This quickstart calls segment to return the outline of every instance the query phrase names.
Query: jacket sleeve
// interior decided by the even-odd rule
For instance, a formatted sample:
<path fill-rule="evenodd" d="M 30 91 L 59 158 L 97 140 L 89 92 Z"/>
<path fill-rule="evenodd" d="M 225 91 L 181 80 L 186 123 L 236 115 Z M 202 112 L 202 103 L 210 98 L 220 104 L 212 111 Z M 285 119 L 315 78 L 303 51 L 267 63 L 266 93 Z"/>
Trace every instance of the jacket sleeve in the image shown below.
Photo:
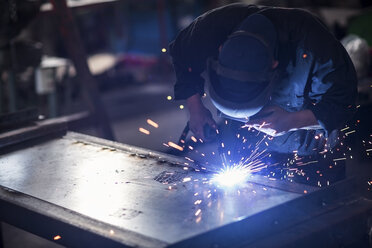
<path fill-rule="evenodd" d="M 356 88 L 357 80 L 353 66 L 350 61 L 345 63 L 342 63 L 335 68 L 330 69 L 328 73 L 322 78 L 322 83 L 332 83 L 331 87 L 321 97 L 319 102 L 311 104 L 309 108 L 313 112 L 319 123 L 326 131 L 328 134 L 334 130 L 343 126 L 352 117 L 356 109 L 357 86 Z M 316 71 L 314 74 L 313 80 L 317 80 L 322 77 L 316 77 L 322 72 Z M 349 60 L 346 57 L 345 60 Z"/>
<path fill-rule="evenodd" d="M 355 104 L 357 95 L 357 79 L 355 70 L 351 60 L 343 46 L 326 28 L 320 21 L 309 16 L 309 18 L 306 17 L 304 23 L 304 30 L 307 30 L 305 41 L 305 48 L 312 53 L 314 66 L 311 75 L 311 87 L 309 96 L 313 102 L 307 107 L 313 112 L 319 123 L 323 127 L 327 134 L 330 134 L 332 131 L 341 127 L 351 118 L 355 112 L 356 108 Z"/>
<path fill-rule="evenodd" d="M 203 94 L 204 90 L 204 80 L 200 74 L 205 70 L 207 57 L 217 56 L 219 47 L 226 40 L 228 36 L 241 21 L 250 14 L 258 11 L 260 9 L 253 5 L 237 4 L 233 4 L 212 10 L 198 17 L 187 27 L 180 32 L 174 41 L 169 44 L 169 49 L 176 75 L 176 82 L 174 88 L 175 100 L 185 99 L 197 93 Z"/>

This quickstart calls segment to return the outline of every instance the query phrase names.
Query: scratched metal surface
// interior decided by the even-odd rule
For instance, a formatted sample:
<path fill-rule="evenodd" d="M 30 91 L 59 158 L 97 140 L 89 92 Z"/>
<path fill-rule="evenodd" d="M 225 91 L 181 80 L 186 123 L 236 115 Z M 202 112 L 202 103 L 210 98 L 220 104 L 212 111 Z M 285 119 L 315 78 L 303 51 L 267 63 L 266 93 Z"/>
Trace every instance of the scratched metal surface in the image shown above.
<path fill-rule="evenodd" d="M 210 230 L 255 214 L 298 197 L 300 194 L 248 182 L 238 190 L 225 190 L 207 182 L 211 175 L 190 169 L 186 170 L 182 166 L 158 160 L 157 156 L 148 157 L 135 155 L 136 150 L 129 151 L 95 143 L 86 142 L 85 137 L 69 133 L 62 138 L 51 140 L 35 146 L 16 151 L 0 156 L 0 185 L 19 191 L 72 210 L 106 223 L 172 244 Z M 167 154 L 160 160 L 167 160 Z"/>

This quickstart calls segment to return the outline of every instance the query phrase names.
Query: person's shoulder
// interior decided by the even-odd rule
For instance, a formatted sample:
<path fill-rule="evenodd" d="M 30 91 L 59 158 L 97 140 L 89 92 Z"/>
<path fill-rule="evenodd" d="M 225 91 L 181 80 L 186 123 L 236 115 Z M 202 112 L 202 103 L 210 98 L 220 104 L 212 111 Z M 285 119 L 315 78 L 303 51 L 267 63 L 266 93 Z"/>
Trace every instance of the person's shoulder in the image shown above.
<path fill-rule="evenodd" d="M 308 10 L 300 8 L 294 8 L 276 7 L 259 7 L 262 9 L 261 12 L 264 13 L 273 15 L 278 16 L 280 16 L 284 18 L 289 18 L 308 19 L 318 19 L 318 17 L 314 14 Z"/>
<path fill-rule="evenodd" d="M 212 9 L 206 12 L 201 16 L 203 16 L 216 13 L 225 12 L 245 11 L 258 11 L 262 9 L 263 7 L 252 4 L 242 3 L 233 3 L 231 4 L 225 5 L 215 8 Z"/>
<path fill-rule="evenodd" d="M 254 4 L 240 3 L 231 3 L 233 4 L 229 4 L 221 6 L 217 8 L 215 8 L 215 10 L 222 9 L 227 9 L 244 8 L 260 8 L 259 6 Z"/>

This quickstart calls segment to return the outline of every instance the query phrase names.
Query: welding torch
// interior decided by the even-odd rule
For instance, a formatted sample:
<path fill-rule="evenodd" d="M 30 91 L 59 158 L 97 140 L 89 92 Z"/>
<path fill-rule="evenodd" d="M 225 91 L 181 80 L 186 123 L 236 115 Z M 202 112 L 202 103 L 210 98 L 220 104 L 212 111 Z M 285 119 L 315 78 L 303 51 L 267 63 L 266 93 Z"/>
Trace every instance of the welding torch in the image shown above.
<path fill-rule="evenodd" d="M 203 128 L 204 135 L 206 138 L 207 139 L 212 140 L 217 139 L 218 145 L 218 153 L 220 157 L 222 165 L 224 166 L 228 166 L 227 161 L 225 150 L 225 149 L 222 144 L 223 144 L 223 141 L 221 132 L 217 129 L 212 128 L 210 125 L 206 124 L 205 124 Z"/>
<path fill-rule="evenodd" d="M 217 140 L 218 144 L 218 153 L 220 157 L 222 165 L 226 166 L 228 165 L 226 156 L 225 149 L 222 144 L 223 144 L 222 134 L 220 133 L 218 129 L 214 129 L 214 128 L 207 124 L 205 124 L 203 128 L 203 132 L 204 136 L 207 140 Z M 183 146 L 184 146 L 185 140 L 190 130 L 189 126 L 189 122 L 188 121 L 179 139 L 178 144 L 178 145 Z"/>

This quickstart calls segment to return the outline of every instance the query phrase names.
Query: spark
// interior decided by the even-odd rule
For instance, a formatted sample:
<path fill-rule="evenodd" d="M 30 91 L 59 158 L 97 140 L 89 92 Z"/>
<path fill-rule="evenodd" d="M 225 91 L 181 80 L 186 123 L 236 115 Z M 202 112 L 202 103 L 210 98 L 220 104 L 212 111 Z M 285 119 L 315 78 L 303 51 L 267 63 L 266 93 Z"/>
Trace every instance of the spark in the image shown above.
<path fill-rule="evenodd" d="M 184 105 L 180 105 L 179 107 L 180 109 L 184 109 Z"/>
<path fill-rule="evenodd" d="M 193 136 L 191 136 L 191 140 L 196 143 L 197 143 L 197 139 Z"/>
<path fill-rule="evenodd" d="M 172 100 L 172 96 L 167 96 L 167 100 L 170 100 L 168 101 Z"/>
<path fill-rule="evenodd" d="M 156 128 L 160 127 L 159 126 L 158 124 L 150 119 L 147 119 L 147 123 L 152 126 Z"/>
<path fill-rule="evenodd" d="M 262 128 L 266 123 L 267 122 L 263 122 L 259 127 L 259 129 L 263 129 Z"/>
<path fill-rule="evenodd" d="M 151 134 L 150 133 L 150 131 L 148 131 L 148 130 L 141 127 L 140 126 L 139 131 L 147 135 Z"/>
<path fill-rule="evenodd" d="M 249 173 L 248 170 L 246 170 L 239 166 L 233 166 L 222 169 L 222 171 L 214 176 L 212 180 L 216 182 L 222 186 L 227 186 L 229 187 L 241 184 L 241 183 L 245 182 L 247 177 Z"/>
<path fill-rule="evenodd" d="M 55 237 L 53 238 L 55 241 L 61 239 L 61 236 L 59 235 L 55 235 L 57 236 L 53 236 Z"/>
<path fill-rule="evenodd" d="M 323 154 L 328 152 L 328 150 L 326 149 L 322 150 L 324 151 L 319 152 L 319 154 Z"/>
<path fill-rule="evenodd" d="M 191 178 L 189 177 L 187 177 L 183 179 L 183 182 L 187 182 L 191 181 Z"/>
<path fill-rule="evenodd" d="M 162 48 L 161 52 L 162 51 L 164 53 L 168 50 L 166 48 Z"/>
<path fill-rule="evenodd" d="M 310 161 L 305 163 L 301 162 L 298 162 L 297 164 L 298 166 L 302 166 L 314 163 L 317 163 L 319 161 L 315 160 L 314 161 Z"/>
<path fill-rule="evenodd" d="M 371 149 L 367 149 L 366 152 L 372 151 L 372 147 Z"/>
<path fill-rule="evenodd" d="M 172 142 L 168 142 L 168 144 L 169 146 L 174 148 L 180 151 L 183 151 L 183 147 L 180 146 Z"/>
<path fill-rule="evenodd" d="M 346 160 L 345 156 L 344 158 L 341 158 L 333 159 L 333 161 Z"/>
<path fill-rule="evenodd" d="M 200 216 L 194 221 L 197 223 L 199 223 L 201 220 L 201 216 Z"/>
<path fill-rule="evenodd" d="M 201 213 L 201 209 L 199 209 L 195 212 L 195 216 L 197 216 Z"/>
<path fill-rule="evenodd" d="M 353 130 L 344 134 L 347 136 L 352 133 L 355 133 L 356 131 L 357 130 Z"/>
<path fill-rule="evenodd" d="M 339 131 L 344 131 L 349 129 L 349 127 L 346 127 L 342 129 Z"/>
<path fill-rule="evenodd" d="M 190 159 L 192 158 L 186 157 L 185 158 L 185 159 L 191 162 L 194 162 L 194 160 Z"/>
<path fill-rule="evenodd" d="M 249 157 L 242 161 L 237 164 L 231 165 L 233 166 L 228 166 L 224 167 L 221 171 L 212 178 L 212 181 L 216 182 L 220 185 L 229 187 L 238 185 L 244 183 L 249 175 L 252 173 L 257 172 L 267 167 L 261 160 L 269 154 L 265 154 L 267 148 L 259 152 L 258 150 L 258 146 L 266 137 L 266 136 L 260 141 L 256 143 L 258 144 Z"/>

